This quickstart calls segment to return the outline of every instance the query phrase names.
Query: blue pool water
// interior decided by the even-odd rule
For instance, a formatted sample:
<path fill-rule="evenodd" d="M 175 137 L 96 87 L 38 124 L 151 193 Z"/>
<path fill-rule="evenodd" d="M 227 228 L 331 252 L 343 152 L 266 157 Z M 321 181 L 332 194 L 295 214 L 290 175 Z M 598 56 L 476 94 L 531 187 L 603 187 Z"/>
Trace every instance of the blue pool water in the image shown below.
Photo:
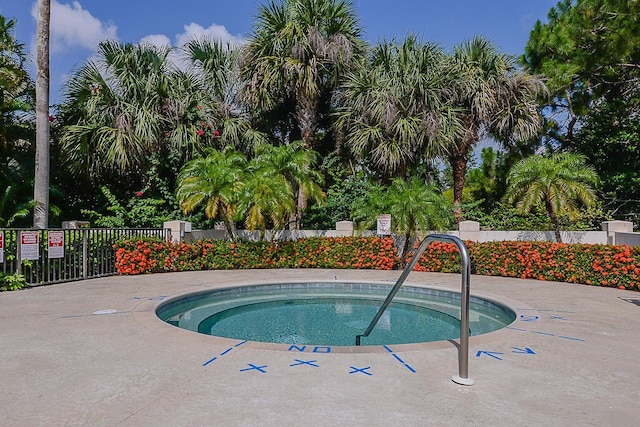
<path fill-rule="evenodd" d="M 301 345 L 340 346 L 354 345 L 356 335 L 363 333 L 378 310 L 390 289 L 389 285 L 359 283 L 297 283 L 255 286 L 203 292 L 173 299 L 161 305 L 156 312 L 162 320 L 184 329 L 210 335 L 244 340 Z M 403 286 L 370 335 L 362 340 L 362 345 L 401 344 L 457 339 L 460 335 L 460 294 L 453 292 L 419 287 Z M 515 313 L 505 306 L 486 300 L 472 297 L 470 303 L 470 335 L 477 335 L 502 328 L 515 320 Z"/>

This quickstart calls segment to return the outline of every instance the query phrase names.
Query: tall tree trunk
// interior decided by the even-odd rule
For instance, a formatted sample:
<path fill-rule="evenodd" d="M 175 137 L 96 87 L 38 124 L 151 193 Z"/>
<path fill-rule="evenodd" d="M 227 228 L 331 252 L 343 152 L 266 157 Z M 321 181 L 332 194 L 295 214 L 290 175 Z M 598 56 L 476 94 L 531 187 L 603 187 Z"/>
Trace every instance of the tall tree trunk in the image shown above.
<path fill-rule="evenodd" d="M 308 150 L 313 150 L 315 146 L 315 139 L 318 122 L 318 100 L 316 97 L 299 94 L 297 98 L 296 113 L 298 123 L 302 136 L 303 147 Z M 301 186 L 298 190 L 297 201 L 297 207 L 295 229 L 299 229 L 303 211 L 307 208 L 308 202 L 307 194 Z"/>
<path fill-rule="evenodd" d="M 296 114 L 298 123 L 302 136 L 303 145 L 307 149 L 313 150 L 315 147 L 315 138 L 318 125 L 318 120 L 317 116 L 318 112 L 318 100 L 311 96 L 305 96 L 298 96 L 296 108 Z"/>
<path fill-rule="evenodd" d="M 400 257 L 400 266 L 403 270 L 405 268 L 407 263 L 406 258 L 409 252 L 409 248 L 413 235 L 408 229 L 404 236 L 405 240 L 403 245 Z"/>
<path fill-rule="evenodd" d="M 237 237 L 236 235 L 235 226 L 232 220 L 229 215 L 227 208 L 223 204 L 219 207 L 222 219 L 227 231 L 229 239 L 232 241 L 235 241 Z"/>
<path fill-rule="evenodd" d="M 50 78 L 49 59 L 50 11 L 50 0 L 39 0 L 38 5 L 37 38 L 36 97 L 36 148 L 34 190 L 34 228 L 48 228 L 49 190 L 50 146 L 49 95 Z"/>
<path fill-rule="evenodd" d="M 552 205 L 550 201 L 545 197 L 545 206 L 554 230 L 555 238 L 557 243 L 562 243 L 559 221 L 556 215 Z"/>
<path fill-rule="evenodd" d="M 300 222 L 302 217 L 303 211 L 307 208 L 308 204 L 308 198 L 306 193 L 303 187 L 299 187 L 298 190 L 297 201 L 296 216 L 295 229 L 300 229 L 301 225 Z"/>
<path fill-rule="evenodd" d="M 454 214 L 455 222 L 458 223 L 463 220 L 462 205 L 463 193 L 469 156 L 478 139 L 478 134 L 479 130 L 478 126 L 474 121 L 472 116 L 468 115 L 463 119 L 463 126 L 465 132 L 461 139 L 456 141 L 449 155 L 449 162 L 452 169 L 454 197 Z"/>
<path fill-rule="evenodd" d="M 466 171 L 467 169 L 468 155 L 466 151 L 461 151 L 450 156 L 449 161 L 452 168 L 454 201 L 454 214 L 456 222 L 460 222 L 462 219 L 462 202 L 465 179 Z"/>

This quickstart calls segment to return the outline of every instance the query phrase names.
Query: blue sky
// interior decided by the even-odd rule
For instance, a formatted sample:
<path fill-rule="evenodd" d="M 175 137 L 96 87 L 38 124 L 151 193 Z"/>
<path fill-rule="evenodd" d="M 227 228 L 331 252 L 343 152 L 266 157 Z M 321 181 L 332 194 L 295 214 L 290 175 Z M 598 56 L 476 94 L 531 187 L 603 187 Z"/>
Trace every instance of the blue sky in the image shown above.
<path fill-rule="evenodd" d="M 244 0 L 226 1 L 204 0 L 52 0 L 51 98 L 54 103 L 60 99 L 59 89 L 74 67 L 80 67 L 94 51 L 100 40 L 109 39 L 137 43 L 141 41 L 178 45 L 190 37 L 205 34 L 228 41 L 241 42 L 250 36 L 258 5 L 267 0 Z M 548 11 L 559 0 L 456 0 L 442 1 L 420 0 L 353 0 L 366 40 L 373 43 L 382 39 L 401 39 L 409 33 L 419 34 L 425 40 L 435 42 L 447 49 L 478 34 L 485 36 L 496 43 L 502 51 L 516 55 L 522 54 L 530 33 L 537 18 L 545 22 Z M 32 52 L 36 26 L 35 15 L 36 0 L 0 0 L 0 14 L 17 20 L 16 37 Z"/>

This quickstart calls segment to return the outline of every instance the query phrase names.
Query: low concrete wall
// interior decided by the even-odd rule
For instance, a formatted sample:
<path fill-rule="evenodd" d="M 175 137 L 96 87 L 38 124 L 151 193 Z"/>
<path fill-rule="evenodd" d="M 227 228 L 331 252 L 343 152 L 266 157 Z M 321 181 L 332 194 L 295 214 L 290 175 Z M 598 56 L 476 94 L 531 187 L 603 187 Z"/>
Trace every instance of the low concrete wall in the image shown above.
<path fill-rule="evenodd" d="M 640 233 L 617 232 L 615 235 L 615 243 L 613 244 L 619 245 L 640 246 Z"/>
<path fill-rule="evenodd" d="M 640 233 L 633 233 L 633 223 L 622 221 L 607 221 L 602 224 L 602 231 L 561 231 L 562 243 L 585 244 L 628 244 L 636 246 L 640 246 Z M 459 224 L 459 231 L 453 231 L 449 233 L 463 239 L 478 242 L 503 241 L 555 241 L 555 233 L 552 231 L 531 231 L 521 230 L 509 231 L 487 230 L 480 230 L 480 224 L 475 221 L 464 221 Z"/>
<path fill-rule="evenodd" d="M 284 230 L 276 233 L 276 239 L 283 240 L 295 240 L 303 238 L 316 237 L 350 237 L 354 235 L 354 231 L 334 230 Z M 226 230 L 194 230 L 185 234 L 184 241 L 188 243 L 202 239 L 226 239 L 228 235 Z M 237 236 L 243 240 L 256 241 L 260 240 L 260 231 L 237 230 Z M 274 231 L 268 230 L 265 236 L 265 240 L 271 240 L 274 235 Z M 374 231 L 365 231 L 363 235 L 375 235 Z"/>
<path fill-rule="evenodd" d="M 622 221 L 609 221 L 602 224 L 603 231 L 562 231 L 561 235 L 563 243 L 598 244 L 607 244 L 640 246 L 640 233 L 632 233 L 632 224 Z M 480 230 L 480 224 L 474 221 L 464 221 L 459 224 L 459 230 L 446 232 L 464 240 L 478 242 L 505 241 L 555 241 L 555 235 L 553 231 L 508 231 Z M 336 230 L 285 230 L 277 232 L 276 239 L 285 240 L 293 240 L 311 237 L 333 237 L 374 236 L 376 232 L 372 230 L 356 231 L 352 222 L 343 221 L 336 224 Z M 171 221 L 164 224 L 164 227 L 172 229 L 172 241 L 192 242 L 201 239 L 227 239 L 226 230 L 191 230 L 191 224 L 183 221 Z M 256 241 L 260 239 L 260 232 L 256 231 L 238 230 L 238 237 L 245 240 Z M 268 241 L 274 238 L 273 231 L 268 230 L 265 237 Z"/>
<path fill-rule="evenodd" d="M 555 241 L 555 233 L 552 231 L 528 231 L 524 230 L 506 231 L 492 231 L 478 231 L 478 235 L 477 239 L 469 239 L 464 237 L 465 233 L 461 232 L 463 240 L 471 240 L 479 242 L 502 241 Z M 605 244 L 607 243 L 607 233 L 602 231 L 562 231 L 561 236 L 563 243 Z"/>
<path fill-rule="evenodd" d="M 296 240 L 301 238 L 318 237 L 349 237 L 357 235 L 368 236 L 375 235 L 375 231 L 356 231 L 354 223 L 350 221 L 341 221 L 336 224 L 336 230 L 284 230 L 276 232 L 274 237 L 274 231 L 268 229 L 265 236 L 266 240 L 278 239 L 281 240 Z M 171 240 L 175 242 L 183 242 L 190 243 L 197 240 L 204 239 L 226 239 L 228 236 L 227 231 L 223 229 L 205 230 L 192 230 L 190 223 L 185 221 L 168 221 L 163 224 L 164 228 L 171 229 Z M 237 230 L 237 236 L 243 240 L 258 241 L 260 238 L 260 231 Z"/>
<path fill-rule="evenodd" d="M 227 238 L 226 230 L 192 230 L 191 232 L 185 233 L 184 238 L 184 242 L 189 243 L 199 240 L 204 239 L 208 239 L 223 240 Z"/>

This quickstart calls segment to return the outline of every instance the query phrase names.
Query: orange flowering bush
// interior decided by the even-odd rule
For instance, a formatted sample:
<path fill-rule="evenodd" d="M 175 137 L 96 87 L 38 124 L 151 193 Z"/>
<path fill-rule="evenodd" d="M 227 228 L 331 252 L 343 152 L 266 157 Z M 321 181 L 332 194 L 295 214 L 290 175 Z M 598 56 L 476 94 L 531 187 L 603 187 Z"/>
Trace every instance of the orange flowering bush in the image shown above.
<path fill-rule="evenodd" d="M 116 261 L 115 265 L 117 270 L 120 274 L 138 274 L 148 272 L 162 271 L 162 264 L 157 261 L 162 258 L 162 254 L 166 252 L 165 242 L 159 239 L 151 238 L 144 238 L 136 240 L 127 240 L 119 242 L 113 245 L 116 250 Z"/>
<path fill-rule="evenodd" d="M 339 237 L 335 238 L 312 238 L 281 242 L 237 242 L 202 240 L 189 244 L 176 244 L 152 238 L 120 241 L 116 245 L 116 267 L 120 274 L 136 274 L 167 271 L 186 271 L 208 269 L 297 268 L 330 268 L 390 270 L 399 267 L 400 261 L 392 238 Z M 473 273 L 483 275 L 567 282 L 640 290 L 640 247 L 576 244 L 564 244 L 541 242 L 504 241 L 480 243 L 466 242 L 471 257 Z M 415 271 L 460 272 L 460 256 L 455 244 L 440 242 L 432 242 L 415 267 Z"/>
<path fill-rule="evenodd" d="M 565 244 L 546 242 L 503 241 L 482 243 L 466 242 L 471 258 L 474 274 L 577 283 L 640 290 L 640 248 L 623 245 L 619 246 L 579 244 Z M 421 257 L 415 269 L 421 271 L 460 272 L 460 258 L 457 248 L 452 243 L 433 242 Z"/>
<path fill-rule="evenodd" d="M 116 268 L 120 274 L 136 274 L 166 271 L 187 271 L 207 269 L 291 268 L 349 268 L 391 270 L 400 262 L 392 238 L 370 238 L 342 237 L 340 238 L 311 238 L 274 243 L 268 242 L 232 242 L 216 240 L 202 240 L 189 244 L 183 243 L 177 244 L 153 238 L 120 241 L 116 245 Z"/>

